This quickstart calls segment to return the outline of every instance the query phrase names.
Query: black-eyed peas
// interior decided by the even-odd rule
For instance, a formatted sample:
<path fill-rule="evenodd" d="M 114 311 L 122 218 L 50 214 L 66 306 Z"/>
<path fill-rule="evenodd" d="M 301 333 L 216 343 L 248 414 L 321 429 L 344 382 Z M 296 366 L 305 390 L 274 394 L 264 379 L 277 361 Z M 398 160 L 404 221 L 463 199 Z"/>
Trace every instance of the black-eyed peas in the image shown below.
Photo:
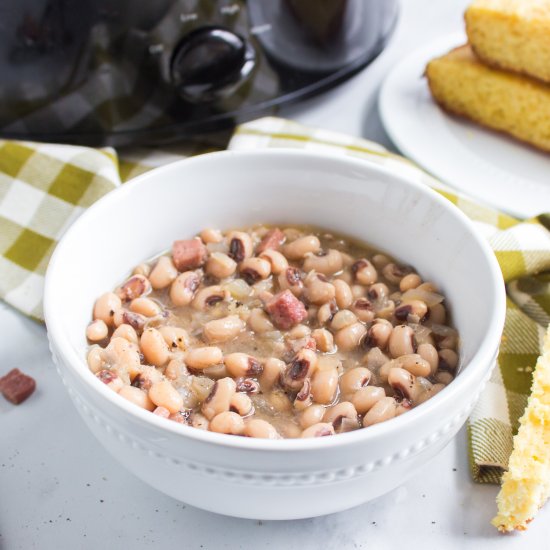
<path fill-rule="evenodd" d="M 94 320 L 101 320 L 108 326 L 113 326 L 115 313 L 121 308 L 122 302 L 119 296 L 112 292 L 108 292 L 99 297 L 94 306 L 93 315 Z"/>
<path fill-rule="evenodd" d="M 304 261 L 303 268 L 306 272 L 312 271 L 328 276 L 333 275 L 341 271 L 343 267 L 343 261 L 341 253 L 338 250 L 330 249 L 326 253 L 320 254 L 311 254 L 307 255 Z"/>
<path fill-rule="evenodd" d="M 97 379 L 129 402 L 163 419 L 223 434 L 270 439 L 329 436 L 382 422 L 411 410 L 439 392 L 452 381 L 460 363 L 458 332 L 446 324 L 451 314 L 435 283 L 426 281 L 412 269 L 347 238 L 324 231 L 295 227 L 277 228 L 259 227 L 229 231 L 207 228 L 195 237 L 181 235 L 170 251 L 136 267 L 113 292 L 102 294 L 94 304 L 92 321 L 85 330 L 89 346 L 86 362 Z"/>
<path fill-rule="evenodd" d="M 89 324 L 86 330 L 86 334 L 87 338 L 90 342 L 97 342 L 103 340 L 108 336 L 109 330 L 107 325 L 102 319 L 97 319 Z"/>
<path fill-rule="evenodd" d="M 154 267 L 153 267 L 149 276 L 149 280 L 153 288 L 157 290 L 162 289 L 167 287 L 176 279 L 178 272 L 171 259 L 167 256 L 161 256 Z"/>

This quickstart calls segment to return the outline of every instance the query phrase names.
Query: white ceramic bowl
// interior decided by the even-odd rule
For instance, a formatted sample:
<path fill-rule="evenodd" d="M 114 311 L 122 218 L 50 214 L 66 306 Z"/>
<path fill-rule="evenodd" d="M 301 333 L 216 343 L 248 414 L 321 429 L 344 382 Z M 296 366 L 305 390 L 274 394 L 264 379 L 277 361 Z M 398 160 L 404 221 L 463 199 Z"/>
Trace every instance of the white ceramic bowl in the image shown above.
<path fill-rule="evenodd" d="M 342 510 L 374 498 L 398 486 L 451 440 L 470 412 L 490 374 L 497 353 L 505 312 L 504 289 L 500 270 L 488 245 L 478 236 L 469 220 L 450 203 L 428 188 L 365 161 L 295 151 L 275 150 L 249 153 L 219 152 L 181 161 L 142 175 L 99 201 L 73 224 L 55 251 L 47 273 L 45 293 L 45 314 L 52 351 L 60 374 L 80 414 L 97 438 L 122 464 L 147 483 L 173 497 L 203 509 L 245 518 L 284 519 L 311 517 Z M 391 421 L 334 437 L 298 440 L 263 440 L 215 434 L 170 422 L 138 408 L 116 395 L 87 369 L 85 332 L 95 298 L 121 281 L 133 266 L 167 248 L 174 239 L 189 237 L 208 225 L 227 229 L 259 222 L 315 224 L 364 240 L 415 266 L 423 277 L 438 283 L 447 297 L 462 340 L 462 368 L 456 380 L 428 402 Z"/>

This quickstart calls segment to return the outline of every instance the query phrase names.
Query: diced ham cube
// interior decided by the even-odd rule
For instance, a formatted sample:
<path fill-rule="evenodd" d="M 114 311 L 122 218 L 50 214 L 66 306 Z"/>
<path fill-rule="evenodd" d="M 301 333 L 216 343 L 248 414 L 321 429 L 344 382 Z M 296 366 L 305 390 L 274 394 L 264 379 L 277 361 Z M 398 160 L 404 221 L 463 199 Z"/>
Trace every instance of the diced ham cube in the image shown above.
<path fill-rule="evenodd" d="M 273 229 L 269 230 L 258 245 L 256 250 L 256 254 L 259 254 L 264 251 L 269 249 L 278 250 L 278 249 L 284 241 L 285 237 L 282 231 L 278 227 Z"/>
<path fill-rule="evenodd" d="M 173 243 L 172 254 L 173 261 L 176 267 L 180 272 L 200 267 L 204 264 L 207 258 L 207 249 L 200 239 L 189 239 L 187 240 L 178 240 Z"/>
<path fill-rule="evenodd" d="M 285 330 L 290 328 L 302 322 L 308 315 L 304 305 L 301 301 L 294 296 L 288 289 L 275 295 L 265 303 L 265 308 L 275 325 L 279 328 Z"/>
<path fill-rule="evenodd" d="M 0 391 L 6 399 L 14 404 L 19 404 L 27 399 L 34 391 L 36 387 L 36 383 L 33 378 L 24 374 L 18 369 L 13 369 L 4 376 L 0 378 Z"/>

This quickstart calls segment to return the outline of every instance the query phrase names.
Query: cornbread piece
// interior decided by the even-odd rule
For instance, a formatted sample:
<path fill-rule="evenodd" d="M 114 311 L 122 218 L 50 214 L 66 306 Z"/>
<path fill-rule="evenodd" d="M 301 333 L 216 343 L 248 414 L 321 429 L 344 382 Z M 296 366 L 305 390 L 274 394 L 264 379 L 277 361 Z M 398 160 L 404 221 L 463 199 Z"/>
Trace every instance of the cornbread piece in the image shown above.
<path fill-rule="evenodd" d="M 504 474 L 501 491 L 497 497 L 498 514 L 491 522 L 501 531 L 524 530 L 540 508 L 550 496 L 550 325 L 544 338 L 543 353 L 537 362 L 533 377 L 531 392 L 525 412 L 521 419 L 518 433 L 514 438 L 513 452 L 510 457 L 508 471 Z"/>
<path fill-rule="evenodd" d="M 550 0 L 474 0 L 465 13 L 467 36 L 474 51 L 486 64 L 526 74 L 550 83 Z"/>
<path fill-rule="evenodd" d="M 31 377 L 24 374 L 18 369 L 13 369 L 4 376 L 0 378 L 0 391 L 6 399 L 14 404 L 19 404 L 24 401 L 34 392 L 36 385 L 35 380 Z"/>
<path fill-rule="evenodd" d="M 434 99 L 446 110 L 452 113 L 466 117 L 485 126 L 504 132 L 546 151 L 550 151 L 550 86 L 534 79 L 511 73 L 490 68 L 479 62 L 468 45 L 455 49 L 443 56 L 429 62 L 426 70 L 429 86 Z"/>

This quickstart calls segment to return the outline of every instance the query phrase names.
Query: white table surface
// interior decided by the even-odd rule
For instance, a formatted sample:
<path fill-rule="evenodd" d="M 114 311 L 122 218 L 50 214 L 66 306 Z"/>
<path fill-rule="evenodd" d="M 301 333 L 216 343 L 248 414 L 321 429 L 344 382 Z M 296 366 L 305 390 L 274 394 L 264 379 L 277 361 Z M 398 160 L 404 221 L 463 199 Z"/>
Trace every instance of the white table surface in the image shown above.
<path fill-rule="evenodd" d="M 476 485 L 471 481 L 467 464 L 465 431 L 461 431 L 452 443 L 408 483 L 381 498 L 346 512 L 309 520 L 272 522 L 233 519 L 201 511 L 164 496 L 135 478 L 108 455 L 89 432 L 71 404 L 49 357 L 44 329 L 0 302 L 0 373 L 17 366 L 36 378 L 38 389 L 28 401 L 17 408 L 0 398 L 0 549 L 105 549 L 178 548 L 183 550 L 206 549 L 327 549 L 417 549 L 421 543 L 424 549 L 546 549 L 550 547 L 550 505 L 542 510 L 527 532 L 519 535 L 501 536 L 488 524 L 495 511 L 496 486 Z M 336 89 L 300 105 L 284 109 L 281 114 L 303 122 L 371 138 L 390 146 L 376 111 L 376 96 L 381 80 L 394 63 L 412 49 L 438 36 L 461 29 L 465 0 L 403 0 L 401 19 L 391 45 L 369 68 Z"/>

